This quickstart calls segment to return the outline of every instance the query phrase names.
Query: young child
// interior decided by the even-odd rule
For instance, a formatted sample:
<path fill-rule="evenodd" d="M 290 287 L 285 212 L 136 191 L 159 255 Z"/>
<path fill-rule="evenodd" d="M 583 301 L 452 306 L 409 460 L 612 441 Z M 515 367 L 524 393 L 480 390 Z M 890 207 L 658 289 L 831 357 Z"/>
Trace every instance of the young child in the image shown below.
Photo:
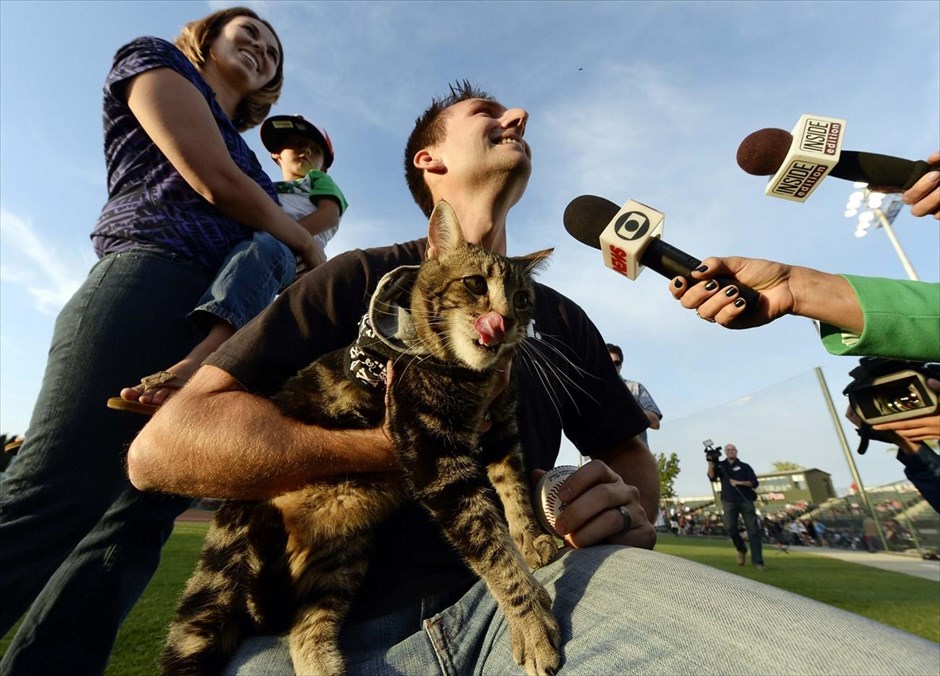
<path fill-rule="evenodd" d="M 326 173 L 335 158 L 332 143 L 324 129 L 300 116 L 272 116 L 263 123 L 260 131 L 262 142 L 282 171 L 283 180 L 275 183 L 284 212 L 296 218 L 313 236 L 322 251 L 338 230 L 339 221 L 347 206 L 345 198 L 337 185 Z"/>
<path fill-rule="evenodd" d="M 139 385 L 122 389 L 120 397 L 111 397 L 107 403 L 108 407 L 151 415 L 174 391 L 179 389 L 209 355 L 240 328 L 272 302 L 276 294 L 308 269 L 289 247 L 268 233 L 260 230 L 232 250 L 190 317 L 207 331 L 207 335 L 188 355 L 168 369 L 143 378 Z M 300 116 L 279 115 L 266 118 L 261 127 L 261 141 L 281 170 L 284 179 L 275 183 L 283 210 L 296 219 L 313 237 L 325 260 L 325 246 L 338 230 L 340 219 L 348 205 L 342 191 L 326 172 L 334 161 L 334 149 L 326 130 Z"/>

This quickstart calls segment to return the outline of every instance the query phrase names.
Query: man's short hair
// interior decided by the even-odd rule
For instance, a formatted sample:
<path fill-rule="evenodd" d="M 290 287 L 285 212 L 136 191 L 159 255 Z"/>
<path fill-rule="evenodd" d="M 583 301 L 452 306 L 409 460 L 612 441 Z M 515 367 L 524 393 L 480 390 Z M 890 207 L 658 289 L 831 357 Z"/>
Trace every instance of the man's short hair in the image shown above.
<path fill-rule="evenodd" d="M 619 346 L 609 343 L 606 344 L 608 352 L 616 354 L 621 361 L 623 361 L 623 354 L 622 350 Z"/>
<path fill-rule="evenodd" d="M 427 217 L 431 215 L 434 206 L 432 197 L 424 177 L 424 171 L 414 166 L 413 157 L 421 150 L 439 143 L 444 137 L 444 127 L 442 115 L 446 109 L 455 104 L 468 99 L 480 99 L 496 101 L 491 95 L 472 84 L 466 79 L 449 85 L 450 94 L 441 98 L 434 98 L 428 108 L 416 119 L 414 128 L 407 142 L 404 153 L 404 162 L 406 182 L 415 201 Z"/>

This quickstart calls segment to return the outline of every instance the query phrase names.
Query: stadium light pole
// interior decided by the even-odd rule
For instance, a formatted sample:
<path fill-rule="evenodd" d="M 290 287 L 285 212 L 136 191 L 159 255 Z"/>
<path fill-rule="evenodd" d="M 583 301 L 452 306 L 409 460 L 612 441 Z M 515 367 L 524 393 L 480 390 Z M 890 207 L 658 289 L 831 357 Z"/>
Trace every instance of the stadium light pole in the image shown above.
<path fill-rule="evenodd" d="M 825 377 L 820 367 L 815 367 L 815 371 L 819 385 L 835 428 L 837 436 L 857 489 L 861 501 L 875 522 L 884 551 L 890 554 L 890 549 L 880 520 L 875 507 L 870 500 L 859 473 L 850 448 L 841 425 L 841 420 L 832 400 Z"/>
<path fill-rule="evenodd" d="M 892 225 L 903 204 L 898 194 L 893 194 L 889 196 L 884 193 L 870 190 L 865 183 L 855 183 L 856 191 L 850 195 L 844 213 L 845 217 L 850 218 L 857 217 L 855 236 L 860 238 L 866 236 L 868 229 L 872 226 L 883 229 L 894 247 L 909 278 L 915 281 L 920 280 L 895 234 Z"/>

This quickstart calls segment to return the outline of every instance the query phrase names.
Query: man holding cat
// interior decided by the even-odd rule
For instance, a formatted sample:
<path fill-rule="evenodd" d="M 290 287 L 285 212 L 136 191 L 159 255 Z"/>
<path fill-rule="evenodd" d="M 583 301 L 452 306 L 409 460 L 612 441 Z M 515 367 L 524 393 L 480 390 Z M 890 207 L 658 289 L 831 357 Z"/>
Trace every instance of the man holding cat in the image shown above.
<path fill-rule="evenodd" d="M 381 471 L 395 468 L 395 451 L 384 430 L 335 432 L 284 419 L 269 402 L 245 390 L 247 378 L 259 379 L 258 391 L 272 390 L 307 363 L 324 352 L 352 343 L 357 325 L 377 280 L 397 265 L 419 263 L 425 255 L 423 239 L 412 243 L 341 256 L 278 303 L 279 312 L 265 314 L 264 329 L 254 328 L 252 349 L 218 351 L 185 396 L 186 407 L 172 407 L 169 415 L 156 417 L 131 447 L 129 465 L 132 481 L 146 488 L 193 495 L 248 499 L 271 497 L 297 488 L 313 477 L 351 472 Z M 606 540 L 651 548 L 656 534 L 645 515 L 658 509 L 658 471 L 652 455 L 636 436 L 648 426 L 647 420 L 612 369 L 604 342 L 597 346 L 561 344 L 582 360 L 578 381 L 594 397 L 584 395 L 577 386 L 536 388 L 545 400 L 534 407 L 545 419 L 535 419 L 529 469 L 549 469 L 554 465 L 563 424 L 553 406 L 582 408 L 563 429 L 581 437 L 583 454 L 607 460 L 588 465 L 567 483 L 569 505 L 562 523 L 572 545 L 584 547 Z M 419 122 L 406 149 L 406 179 L 419 206 L 428 216 L 437 200 L 446 199 L 455 210 L 467 241 L 505 254 L 508 210 L 523 196 L 531 170 L 530 152 L 523 138 L 528 113 L 520 108 L 508 109 L 467 85 L 428 110 Z M 575 317 L 601 339 L 580 308 L 553 292 L 551 298 L 537 299 L 536 307 L 572 308 Z M 260 373 L 235 375 L 226 355 Z M 303 349 L 285 349 L 291 335 L 303 333 Z M 554 347 L 542 346 L 537 359 L 551 361 Z M 270 346 L 275 359 L 259 359 L 261 346 Z M 631 528 L 624 532 L 623 505 L 628 511 Z M 586 425 L 585 405 L 598 420 Z M 631 476 L 629 485 L 620 475 Z M 525 387 L 520 398 L 529 398 Z M 539 332 L 539 316 L 533 331 Z"/>
<path fill-rule="evenodd" d="M 545 470 L 555 465 L 562 430 L 591 461 L 567 479 L 560 497 L 568 505 L 555 525 L 575 549 L 535 573 L 554 598 L 553 610 L 562 628 L 564 668 L 574 673 L 660 672 L 722 671 L 732 662 L 752 671 L 927 671 L 940 655 L 932 644 L 759 584 L 651 551 L 656 535 L 647 518 L 658 506 L 658 478 L 655 461 L 637 436 L 649 423 L 612 368 L 604 341 L 577 304 L 539 284 L 529 347 L 512 366 L 519 387 L 518 422 L 528 468 Z M 298 369 L 327 351 L 351 343 L 372 291 L 383 274 L 403 264 L 418 264 L 426 254 L 424 240 L 384 248 L 346 253 L 317 268 L 281 296 L 265 313 L 227 342 L 154 417 L 130 448 L 129 469 L 133 483 L 143 489 L 242 499 L 266 498 L 297 488 L 312 478 L 343 473 L 394 470 L 395 452 L 384 429 L 330 432 L 283 417 L 267 397 Z M 381 530 L 366 584 L 340 638 L 349 673 L 516 673 L 507 628 L 488 591 L 455 556 L 425 514 L 405 508 Z M 524 139 L 526 110 L 506 107 L 463 82 L 419 117 L 405 151 L 406 176 L 413 195 L 426 216 L 440 198 L 452 204 L 467 240 L 504 254 L 508 211 L 524 194 L 531 169 L 530 151 Z M 730 628 L 754 635 L 733 610 L 745 603 L 775 608 L 797 625 L 823 636 L 833 626 L 846 638 L 845 645 L 826 646 L 824 664 L 800 657 L 804 633 L 762 628 L 766 636 L 725 645 L 713 639 Z M 227 673 L 289 673 L 292 666 L 285 637 L 255 637 L 244 642 Z M 877 654 L 857 655 L 859 645 L 878 645 Z M 690 629 L 702 636 L 676 644 L 674 636 L 689 637 Z M 670 581 L 682 586 L 671 592 L 662 586 Z"/>

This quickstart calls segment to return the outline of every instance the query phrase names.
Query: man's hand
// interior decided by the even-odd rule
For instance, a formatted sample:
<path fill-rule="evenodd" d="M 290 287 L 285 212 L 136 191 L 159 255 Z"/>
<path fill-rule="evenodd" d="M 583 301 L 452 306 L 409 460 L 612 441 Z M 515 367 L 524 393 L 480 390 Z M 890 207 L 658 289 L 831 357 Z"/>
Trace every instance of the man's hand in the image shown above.
<path fill-rule="evenodd" d="M 873 425 L 872 428 L 877 431 L 895 433 L 899 439 L 898 443 L 903 451 L 911 453 L 918 451 L 921 442 L 940 439 L 940 413 L 932 414 L 909 419 Z M 940 380 L 930 378 L 927 382 L 928 386 L 936 392 L 940 392 Z"/>
<path fill-rule="evenodd" d="M 888 443 L 896 443 L 903 452 L 911 453 L 917 452 L 918 444 L 912 444 L 896 433 L 886 431 L 885 434 L 891 439 L 879 439 Z M 846 411 L 845 416 L 855 427 L 859 428 L 864 423 L 861 419 L 850 405 Z"/>
<path fill-rule="evenodd" d="M 902 198 L 905 204 L 911 205 L 911 214 L 918 217 L 932 214 L 934 218 L 940 220 L 940 171 L 931 171 L 916 182 L 911 188 L 904 192 Z M 928 156 L 927 163 L 933 165 L 940 164 L 940 150 Z"/>
<path fill-rule="evenodd" d="M 595 459 L 582 466 L 563 482 L 558 496 L 566 505 L 555 523 L 555 528 L 563 537 L 566 544 L 575 548 L 582 548 L 601 543 L 621 544 L 651 549 L 656 542 L 656 532 L 640 502 L 639 493 L 636 487 L 625 484 L 620 475 L 603 462 Z M 541 469 L 533 472 L 534 483 L 545 473 Z M 627 516 L 620 509 L 625 509 Z"/>

